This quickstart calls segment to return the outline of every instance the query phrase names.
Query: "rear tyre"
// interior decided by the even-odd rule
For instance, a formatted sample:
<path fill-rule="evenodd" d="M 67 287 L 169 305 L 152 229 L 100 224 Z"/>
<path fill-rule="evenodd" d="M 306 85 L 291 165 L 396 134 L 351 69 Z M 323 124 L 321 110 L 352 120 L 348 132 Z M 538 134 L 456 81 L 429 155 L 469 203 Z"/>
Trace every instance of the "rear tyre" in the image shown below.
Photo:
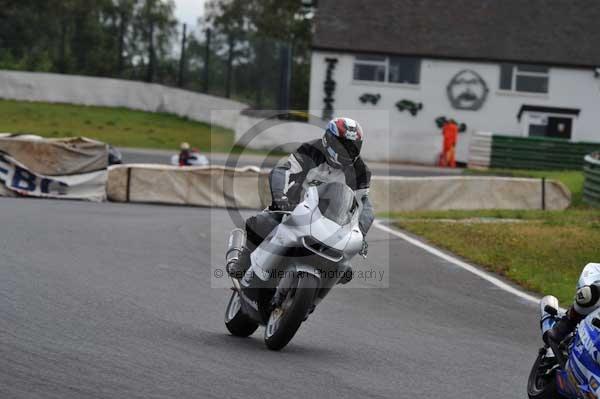
<path fill-rule="evenodd" d="M 534 363 L 528 379 L 527 392 L 529 399 L 564 399 L 558 392 L 556 384 L 556 362 L 554 358 L 548 358 L 546 355 L 546 351 L 541 351 Z"/>
<path fill-rule="evenodd" d="M 319 284 L 318 278 L 310 274 L 301 273 L 298 276 L 297 288 L 289 290 L 288 294 L 281 306 L 272 311 L 269 320 L 265 329 L 264 340 L 267 347 L 272 350 L 280 350 L 288 344 L 294 336 L 301 324 L 305 319 L 312 307 Z"/>
<path fill-rule="evenodd" d="M 247 337 L 254 333 L 258 327 L 258 324 L 242 312 L 241 307 L 240 297 L 237 291 L 234 290 L 231 297 L 225 313 L 225 324 L 228 330 L 232 335 L 240 337 Z"/>

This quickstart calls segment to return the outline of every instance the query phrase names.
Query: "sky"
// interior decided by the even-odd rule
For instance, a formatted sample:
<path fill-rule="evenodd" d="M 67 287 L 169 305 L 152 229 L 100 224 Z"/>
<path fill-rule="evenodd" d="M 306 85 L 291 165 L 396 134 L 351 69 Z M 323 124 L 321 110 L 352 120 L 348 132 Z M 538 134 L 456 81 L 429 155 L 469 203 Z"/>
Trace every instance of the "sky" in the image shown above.
<path fill-rule="evenodd" d="M 206 0 L 174 0 L 176 5 L 175 15 L 179 21 L 183 23 L 187 23 L 189 27 L 194 28 L 197 24 L 197 19 L 203 14 L 204 10 L 204 4 Z"/>

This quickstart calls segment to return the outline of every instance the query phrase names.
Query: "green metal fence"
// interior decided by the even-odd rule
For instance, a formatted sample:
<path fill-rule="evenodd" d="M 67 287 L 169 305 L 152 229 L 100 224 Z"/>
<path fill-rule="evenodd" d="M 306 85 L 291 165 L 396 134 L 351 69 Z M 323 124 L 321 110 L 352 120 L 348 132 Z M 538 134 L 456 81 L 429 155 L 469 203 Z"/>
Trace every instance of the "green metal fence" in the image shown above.
<path fill-rule="evenodd" d="M 589 205 L 596 207 L 600 207 L 600 152 L 585 156 L 584 172 L 585 178 L 583 194 L 583 201 Z"/>
<path fill-rule="evenodd" d="M 600 143 L 576 142 L 571 142 L 561 139 L 527 137 L 529 138 L 493 135 L 490 166 L 496 168 L 529 169 L 560 170 L 582 170 L 585 156 L 595 151 L 600 151 Z"/>

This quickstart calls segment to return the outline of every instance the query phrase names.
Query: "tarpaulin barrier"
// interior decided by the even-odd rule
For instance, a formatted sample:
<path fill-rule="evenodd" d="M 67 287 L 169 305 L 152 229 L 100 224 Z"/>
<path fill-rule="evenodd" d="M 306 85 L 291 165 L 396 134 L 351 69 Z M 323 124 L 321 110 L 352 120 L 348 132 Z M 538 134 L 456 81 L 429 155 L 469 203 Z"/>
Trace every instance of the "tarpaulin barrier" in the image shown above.
<path fill-rule="evenodd" d="M 535 209 L 562 210 L 570 206 L 571 200 L 571 192 L 559 181 L 530 178 L 520 178 L 485 176 L 478 177 L 460 176 L 442 177 L 373 177 L 371 184 L 371 197 L 377 212 L 391 212 L 429 210 L 525 209 Z"/>
<path fill-rule="evenodd" d="M 108 200 L 118 202 L 135 202 L 201 206 L 210 207 L 222 207 L 259 209 L 268 203 L 270 196 L 268 186 L 267 173 L 261 173 L 257 167 L 237 168 L 229 168 L 217 166 L 197 167 L 179 167 L 163 165 L 141 165 L 117 165 L 109 168 L 109 177 L 107 189 Z"/>
<path fill-rule="evenodd" d="M 566 187 L 559 182 L 546 180 L 543 188 L 541 179 L 490 177 L 373 177 L 370 196 L 377 212 L 390 212 L 420 210 L 465 209 L 542 209 L 566 209 L 570 204 L 571 195 Z M 261 209 L 270 203 L 268 184 L 268 171 L 244 168 L 237 169 L 221 167 L 180 167 L 149 165 L 121 165 L 109 167 L 108 200 L 120 202 L 144 202 L 198 206 Z"/>
<path fill-rule="evenodd" d="M 5 153 L 22 163 L 29 169 L 37 173 L 48 175 L 68 175 L 92 172 L 106 169 L 108 165 L 108 148 L 107 144 L 94 140 L 83 138 L 49 139 L 34 136 L 9 134 L 0 134 L 0 151 Z"/>
<path fill-rule="evenodd" d="M 43 139 L 35 136 L 4 134 L 0 134 L 0 196 L 14 196 L 18 195 L 39 197 L 81 199 L 99 201 L 105 200 L 105 190 L 107 178 L 108 152 L 108 146 L 100 142 L 84 138 L 62 139 Z"/>
<path fill-rule="evenodd" d="M 55 198 L 81 199 L 95 201 L 103 201 L 105 197 L 105 189 L 107 178 L 107 170 L 61 176 L 42 175 L 34 172 L 10 156 L 0 153 L 0 195 L 13 196 L 17 195 L 38 197 Z"/>

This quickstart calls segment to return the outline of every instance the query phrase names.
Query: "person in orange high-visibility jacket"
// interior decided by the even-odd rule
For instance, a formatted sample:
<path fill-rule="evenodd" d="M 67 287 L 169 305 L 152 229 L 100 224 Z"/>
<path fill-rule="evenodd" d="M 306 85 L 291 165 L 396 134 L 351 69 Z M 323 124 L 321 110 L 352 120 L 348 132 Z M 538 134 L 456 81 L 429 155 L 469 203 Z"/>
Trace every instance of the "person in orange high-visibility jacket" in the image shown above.
<path fill-rule="evenodd" d="M 454 168 L 456 167 L 455 150 L 456 145 L 458 136 L 458 127 L 457 123 L 453 120 L 449 120 L 444 124 L 442 129 L 443 139 L 443 151 L 440 158 L 440 166 L 445 166 Z"/>

